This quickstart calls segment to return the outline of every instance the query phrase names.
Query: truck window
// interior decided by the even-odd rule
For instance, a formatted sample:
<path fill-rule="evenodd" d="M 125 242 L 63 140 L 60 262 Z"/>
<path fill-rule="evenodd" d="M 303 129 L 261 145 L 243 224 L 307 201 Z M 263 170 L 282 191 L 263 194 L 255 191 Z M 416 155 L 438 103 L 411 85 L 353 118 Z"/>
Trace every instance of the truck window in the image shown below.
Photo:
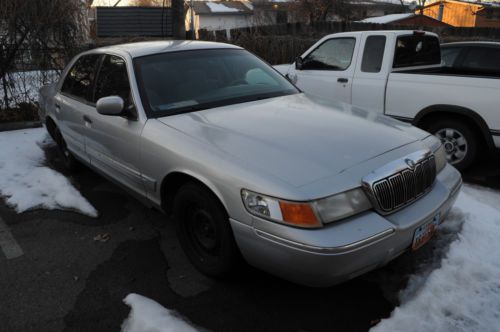
<path fill-rule="evenodd" d="M 438 65 L 441 63 L 441 58 L 439 41 L 437 37 L 433 36 L 404 35 L 397 38 L 393 68 L 397 68 L 417 66 Z"/>
<path fill-rule="evenodd" d="M 445 67 L 453 67 L 454 63 L 461 51 L 462 50 L 458 47 L 449 47 L 445 48 L 441 48 L 441 56 L 443 63 Z"/>
<path fill-rule="evenodd" d="M 386 41 L 386 37 L 373 35 L 374 36 L 369 36 L 366 40 L 363 55 L 361 69 L 362 72 L 376 73 L 380 72 L 382 64 L 385 47 Z"/>
<path fill-rule="evenodd" d="M 130 89 L 125 60 L 120 57 L 113 55 L 106 55 L 101 66 L 96 82 L 95 91 L 94 102 L 103 97 L 114 96 L 120 96 L 128 106 L 130 99 Z"/>
<path fill-rule="evenodd" d="M 335 39 L 330 39 L 324 42 L 308 55 L 306 57 L 303 61 L 302 70 L 338 70 L 342 71 L 347 69 L 351 64 L 355 43 L 355 38 L 333 38 Z"/>
<path fill-rule="evenodd" d="M 486 47 L 475 47 L 470 49 L 464 59 L 462 66 L 466 69 L 483 72 L 491 72 L 500 73 L 500 48 Z"/>
<path fill-rule="evenodd" d="M 63 84 L 61 88 L 61 92 L 70 96 L 87 101 L 90 101 L 91 88 L 95 75 L 95 71 L 100 55 L 94 54 L 90 55 L 84 55 L 78 59 L 65 77 Z"/>

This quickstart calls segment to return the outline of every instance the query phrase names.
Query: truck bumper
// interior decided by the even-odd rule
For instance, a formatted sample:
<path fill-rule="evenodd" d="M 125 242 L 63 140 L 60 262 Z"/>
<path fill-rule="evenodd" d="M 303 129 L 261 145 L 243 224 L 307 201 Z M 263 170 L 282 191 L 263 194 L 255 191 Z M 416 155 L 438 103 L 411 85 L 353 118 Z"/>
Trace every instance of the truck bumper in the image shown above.
<path fill-rule="evenodd" d="M 237 244 L 248 263 L 270 273 L 299 284 L 317 287 L 327 287 L 352 278 L 386 264 L 410 248 L 416 228 L 432 220 L 437 214 L 442 222 L 446 217 L 457 197 L 462 183 L 460 173 L 448 164 L 438 175 L 432 190 L 412 205 L 388 216 L 382 216 L 372 210 L 343 221 L 312 230 L 295 228 L 255 218 L 252 227 L 231 219 L 231 223 Z"/>

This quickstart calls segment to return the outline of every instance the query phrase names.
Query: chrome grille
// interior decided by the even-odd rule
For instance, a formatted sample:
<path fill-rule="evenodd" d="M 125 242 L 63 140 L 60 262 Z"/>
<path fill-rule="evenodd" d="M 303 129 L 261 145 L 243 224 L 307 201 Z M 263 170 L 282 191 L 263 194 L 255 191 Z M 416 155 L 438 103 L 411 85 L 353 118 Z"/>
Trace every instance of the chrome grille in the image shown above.
<path fill-rule="evenodd" d="M 411 169 L 406 169 L 373 183 L 372 188 L 373 195 L 377 202 L 380 210 L 386 213 L 391 212 L 404 206 L 410 203 L 424 194 L 430 189 L 436 177 L 436 171 L 435 158 L 431 155 L 425 159 L 421 160 Z"/>

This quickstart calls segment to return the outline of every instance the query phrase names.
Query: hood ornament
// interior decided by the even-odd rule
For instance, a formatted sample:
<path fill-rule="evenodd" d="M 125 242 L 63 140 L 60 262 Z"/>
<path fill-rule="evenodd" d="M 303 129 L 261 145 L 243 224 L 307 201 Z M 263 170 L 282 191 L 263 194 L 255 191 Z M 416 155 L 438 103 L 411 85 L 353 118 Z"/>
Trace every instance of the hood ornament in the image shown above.
<path fill-rule="evenodd" d="M 408 166 L 411 170 L 414 170 L 416 164 L 415 163 L 413 160 L 407 158 L 406 160 L 405 158 L 405 161 Z"/>

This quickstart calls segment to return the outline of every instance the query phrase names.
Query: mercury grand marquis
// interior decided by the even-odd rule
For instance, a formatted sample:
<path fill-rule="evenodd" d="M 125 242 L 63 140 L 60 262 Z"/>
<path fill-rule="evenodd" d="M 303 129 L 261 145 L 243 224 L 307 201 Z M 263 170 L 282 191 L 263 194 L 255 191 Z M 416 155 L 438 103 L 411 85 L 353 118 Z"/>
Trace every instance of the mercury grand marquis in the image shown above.
<path fill-rule="evenodd" d="M 415 127 L 372 112 L 347 105 L 313 101 L 266 63 L 240 47 L 218 43 L 183 41 L 159 41 L 110 46 L 85 52 L 75 57 L 63 72 L 59 81 L 40 89 L 41 115 L 48 131 L 60 147 L 66 166 L 72 169 L 80 162 L 121 185 L 151 207 L 155 207 L 172 217 L 182 247 L 192 264 L 204 274 L 215 277 L 228 275 L 242 261 L 290 281 L 311 286 L 330 286 L 384 265 L 405 251 L 417 250 L 429 240 L 446 217 L 458 194 L 462 182 L 459 172 L 446 162 L 446 154 L 440 140 Z"/>

